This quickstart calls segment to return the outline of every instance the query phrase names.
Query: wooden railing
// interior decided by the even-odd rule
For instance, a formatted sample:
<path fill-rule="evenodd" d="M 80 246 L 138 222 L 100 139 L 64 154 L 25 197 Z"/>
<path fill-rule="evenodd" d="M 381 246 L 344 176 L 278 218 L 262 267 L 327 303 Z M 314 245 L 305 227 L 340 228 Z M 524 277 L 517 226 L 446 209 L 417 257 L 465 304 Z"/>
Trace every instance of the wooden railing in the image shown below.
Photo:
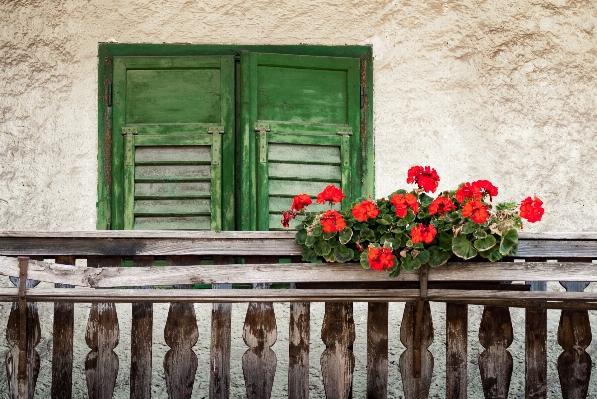
<path fill-rule="evenodd" d="M 92 302 L 85 337 L 90 350 L 84 363 L 89 398 L 112 398 L 119 367 L 123 367 L 114 351 L 118 342 L 119 326 L 115 302 L 132 302 L 130 398 L 150 398 L 152 369 L 162 364 L 152 364 L 153 303 L 171 303 L 164 329 L 165 342 L 170 348 L 162 362 L 169 398 L 191 398 L 198 361 L 193 348 L 199 336 L 193 303 L 213 303 L 211 326 L 210 373 L 210 398 L 229 398 L 230 377 L 231 302 L 249 302 L 242 336 L 248 347 L 242 358 L 247 398 L 270 398 L 277 362 L 272 348 L 278 332 L 272 302 L 290 302 L 288 397 L 307 398 L 309 393 L 310 302 L 326 302 L 321 337 L 326 347 L 321 356 L 321 369 L 326 398 L 350 398 L 355 359 L 352 348 L 355 337 L 352 302 L 368 302 L 367 337 L 367 398 L 387 398 L 388 379 L 388 302 L 406 302 L 400 330 L 400 340 L 406 348 L 399 361 L 405 398 L 428 398 L 435 361 L 428 349 L 435 337 L 429 301 L 446 302 L 446 398 L 467 398 L 468 304 L 485 305 L 478 337 L 485 349 L 477 359 L 485 398 L 507 398 L 514 363 L 508 349 L 514 337 L 509 307 L 526 307 L 525 341 L 526 371 L 526 398 L 547 398 L 547 309 L 562 309 L 557 339 L 562 348 L 557 364 L 563 398 L 586 398 L 592 363 L 585 350 L 592 341 L 588 310 L 597 308 L 597 294 L 582 292 L 589 282 L 597 280 L 593 259 L 597 259 L 597 234 L 522 236 L 516 258 L 496 263 L 480 262 L 450 263 L 440 267 L 405 273 L 394 279 L 353 264 L 299 264 L 301 249 L 288 232 L 4 232 L 0 233 L 0 275 L 12 277 L 15 288 L 0 288 L 0 301 L 13 302 L 6 333 L 10 349 L 6 359 L 11 398 L 32 398 L 41 363 L 36 348 L 41 336 L 36 302 L 54 302 L 52 381 L 51 398 L 72 398 L 74 302 Z M 560 281 L 568 292 L 546 291 L 545 281 Z M 271 283 L 289 283 L 294 289 L 267 289 Z M 54 288 L 34 288 L 39 280 L 56 284 Z M 232 289 L 232 284 L 248 284 L 260 289 Z M 211 284 L 213 289 L 188 289 L 194 284 Z M 123 259 L 132 261 L 134 267 L 121 267 Z M 177 289 L 148 289 L 154 286 L 172 286 Z M 506 281 L 524 281 L 528 284 L 502 284 Z M 156 260 L 165 260 L 166 266 L 154 266 Z M 86 259 L 86 266 L 76 264 L 76 259 Z M 280 258 L 289 258 L 293 263 L 279 263 Z"/>

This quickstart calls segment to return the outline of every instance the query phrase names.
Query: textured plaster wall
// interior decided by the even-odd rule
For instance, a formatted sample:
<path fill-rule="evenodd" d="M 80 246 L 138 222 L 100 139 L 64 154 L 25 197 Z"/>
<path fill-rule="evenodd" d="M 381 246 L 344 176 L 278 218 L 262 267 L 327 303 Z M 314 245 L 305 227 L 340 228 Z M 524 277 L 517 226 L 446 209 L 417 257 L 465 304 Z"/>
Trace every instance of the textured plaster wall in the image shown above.
<path fill-rule="evenodd" d="M 374 54 L 374 109 L 376 184 L 377 196 L 384 195 L 405 184 L 405 171 L 413 164 L 434 165 L 442 178 L 440 189 L 448 189 L 465 180 L 486 178 L 498 185 L 502 200 L 516 200 L 533 193 L 545 200 L 546 215 L 541 225 L 529 226 L 528 231 L 596 231 L 597 203 L 594 199 L 597 172 L 591 161 L 597 152 L 597 4 L 594 0 L 560 1 L 497 0 L 431 1 L 296 1 L 218 0 L 204 1 L 152 0 L 116 1 L 0 0 L 0 229 L 95 229 L 97 150 L 97 43 L 113 38 L 120 42 L 171 42 L 273 44 L 373 44 Z M 36 397 L 49 397 L 52 305 L 40 305 L 42 328 L 42 368 Z M 364 397 L 366 305 L 354 304 L 357 324 L 355 398 Z M 286 385 L 287 349 L 287 305 L 277 305 L 279 340 L 275 347 L 279 359 L 274 397 L 282 396 Z M 436 359 L 432 397 L 443 397 L 444 322 L 442 305 L 434 305 L 436 339 L 431 349 Z M 77 307 L 75 362 L 75 397 L 86 397 L 85 380 L 82 366 L 87 350 L 83 337 L 88 307 Z M 402 397 L 397 363 L 403 348 L 397 338 L 402 305 L 391 306 L 390 397 Z M 201 360 L 194 398 L 207 395 L 207 358 L 209 307 L 197 306 L 201 338 L 196 348 Z M 119 305 L 122 339 L 117 349 L 121 363 L 116 397 L 128 396 L 129 305 Z M 516 334 L 511 350 L 516 359 L 510 397 L 522 397 L 524 373 L 522 311 L 512 311 Z M 161 339 L 166 312 L 156 305 L 154 364 L 155 398 L 164 397 L 162 358 L 167 348 Z M 237 305 L 234 312 L 233 397 L 243 397 L 240 357 L 245 349 L 240 336 L 245 306 Z M 476 342 L 480 314 L 478 308 L 470 308 L 470 397 L 480 397 L 476 359 L 482 349 Z M 312 397 L 321 397 L 318 356 L 323 349 L 319 337 L 322 305 L 314 305 L 312 331 Z M 560 351 L 554 336 L 559 313 L 550 311 L 550 397 L 558 397 L 559 388 L 554 363 Z M 5 324 L 9 309 L 4 305 L 0 310 L 0 326 Z M 5 380 L 0 375 L 0 392 L 6 396 Z M 4 353 L 7 344 L 2 336 L 0 350 Z M 595 359 L 597 350 L 594 343 L 589 349 Z"/>

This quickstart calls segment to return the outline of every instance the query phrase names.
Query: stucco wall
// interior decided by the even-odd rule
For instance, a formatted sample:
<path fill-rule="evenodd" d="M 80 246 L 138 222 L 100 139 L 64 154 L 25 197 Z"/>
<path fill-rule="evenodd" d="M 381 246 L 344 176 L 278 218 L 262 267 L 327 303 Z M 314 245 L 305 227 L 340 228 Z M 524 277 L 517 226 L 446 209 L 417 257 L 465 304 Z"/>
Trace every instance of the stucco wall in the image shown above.
<path fill-rule="evenodd" d="M 595 1 L 502 0 L 490 1 L 295 1 L 220 0 L 205 1 L 151 0 L 121 1 L 96 0 L 82 1 L 13 0 L 0 3 L 0 229 L 95 229 L 97 150 L 97 44 L 112 38 L 120 42 L 172 42 L 269 44 L 374 44 L 374 110 L 376 187 L 378 197 L 404 185 L 406 169 L 414 164 L 433 165 L 442 178 L 439 189 L 447 189 L 469 179 L 489 179 L 500 188 L 500 199 L 513 201 L 535 193 L 545 201 L 546 214 L 542 223 L 528 227 L 528 231 L 594 231 L 597 215 L 594 186 L 597 174 L 591 162 L 597 152 L 597 5 Z M 42 307 L 43 343 L 38 347 L 43 357 L 38 396 L 47 398 L 51 347 L 51 306 Z M 523 313 L 513 312 L 518 332 L 512 351 L 517 352 L 511 398 L 522 392 L 523 370 L 520 323 Z M 435 395 L 443 398 L 441 305 L 434 314 L 438 330 L 433 348 L 436 359 Z M 391 391 L 401 392 L 396 363 L 401 349 L 396 334 L 401 304 L 393 307 L 390 378 L 397 381 Z M 286 319 L 279 318 L 277 393 L 284 390 L 284 368 Z M 127 394 L 126 315 L 124 304 L 122 310 L 121 368 L 118 395 Z M 321 312 L 314 312 L 312 364 L 314 392 L 320 392 L 317 374 Z M 550 389 L 558 390 L 553 363 L 559 350 L 553 338 L 558 316 L 550 311 Z M 364 354 L 365 308 L 356 306 L 359 331 L 355 351 Z M 480 348 L 471 343 L 471 394 L 478 394 L 479 376 L 473 362 Z M 358 362 L 354 398 L 364 397 L 364 364 Z M 82 342 L 87 308 L 80 306 L 77 312 L 77 341 Z M 85 395 L 81 362 L 88 349 L 78 346 L 78 392 Z M 476 340 L 477 322 L 479 312 L 471 310 L 471 340 Z M 157 312 L 155 337 L 161 337 L 165 314 Z M 154 358 L 157 385 L 163 382 L 160 358 Z M 198 310 L 200 320 L 208 320 L 210 309 Z M 2 307 L 0 325 L 5 325 L 8 308 Z M 234 357 L 243 352 L 242 342 L 236 342 Z M 241 305 L 235 315 L 240 324 L 244 318 Z M 204 385 L 196 391 L 197 398 L 206 393 Z M 288 308 L 281 305 L 275 309 L 281 316 Z M 232 370 L 241 378 L 239 363 Z M 240 398 L 243 389 L 235 388 Z"/>

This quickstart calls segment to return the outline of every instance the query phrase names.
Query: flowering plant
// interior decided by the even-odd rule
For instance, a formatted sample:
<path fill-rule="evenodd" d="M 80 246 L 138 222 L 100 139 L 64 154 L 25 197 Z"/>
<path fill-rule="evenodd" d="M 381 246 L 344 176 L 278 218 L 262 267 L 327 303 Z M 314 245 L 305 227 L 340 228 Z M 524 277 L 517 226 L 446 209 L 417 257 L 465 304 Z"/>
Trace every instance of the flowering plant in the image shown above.
<path fill-rule="evenodd" d="M 427 194 L 436 192 L 440 179 L 436 171 L 430 167 L 413 166 L 408 172 L 407 183 L 417 184 L 417 188 L 411 191 L 399 190 L 382 199 L 361 199 L 349 209 L 341 210 L 331 208 L 345 197 L 340 189 L 332 185 L 328 186 L 315 198 L 318 204 L 328 203 L 331 209 L 321 213 L 307 213 L 305 208 L 313 203 L 311 197 L 306 194 L 296 196 L 289 211 L 283 213 L 282 224 L 286 227 L 299 214 L 305 215 L 298 226 L 296 241 L 303 246 L 303 261 L 314 261 L 321 257 L 330 262 L 360 261 L 363 267 L 380 271 L 388 269 L 391 277 L 399 275 L 401 269 L 411 271 L 426 263 L 434 267 L 445 263 L 454 255 L 464 260 L 480 256 L 494 262 L 518 251 L 518 229 L 522 229 L 522 218 L 532 222 L 540 221 L 544 212 L 541 199 L 528 197 L 519 204 L 511 202 L 492 204 L 493 197 L 498 196 L 498 188 L 486 180 L 462 183 L 456 190 L 442 192 L 434 198 Z"/>

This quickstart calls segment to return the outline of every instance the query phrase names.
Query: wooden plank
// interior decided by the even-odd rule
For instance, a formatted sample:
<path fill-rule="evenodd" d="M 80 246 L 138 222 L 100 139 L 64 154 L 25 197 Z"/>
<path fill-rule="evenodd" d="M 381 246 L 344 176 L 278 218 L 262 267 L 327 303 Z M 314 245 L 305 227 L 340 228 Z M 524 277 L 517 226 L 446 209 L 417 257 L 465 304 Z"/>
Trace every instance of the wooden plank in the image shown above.
<path fill-rule="evenodd" d="M 332 182 L 339 184 L 342 178 L 340 165 L 331 165 L 327 164 L 319 165 L 309 165 L 286 163 L 278 163 L 268 162 L 268 173 L 270 179 L 277 179 L 298 181 L 306 180 Z"/>
<path fill-rule="evenodd" d="M 173 180 L 182 181 L 210 181 L 211 177 L 211 170 L 210 165 L 191 165 L 180 164 L 176 165 L 141 165 L 135 166 L 135 182 L 154 181 L 169 181 Z"/>
<path fill-rule="evenodd" d="M 151 398 L 152 362 L 152 340 L 153 318 L 153 303 L 132 303 L 131 351 L 130 384 L 130 398 L 133 399 Z M 133 257 L 133 267 L 142 267 L 153 266 L 155 259 L 151 256 Z M 135 287 L 140 289 L 153 287 Z"/>
<path fill-rule="evenodd" d="M 91 350 L 86 356 L 85 365 L 85 370 L 89 399 L 111 399 L 114 391 L 119 365 L 118 356 L 113 351 L 119 342 L 119 330 L 118 319 L 115 304 L 111 303 L 92 303 L 86 331 L 86 342 Z M 119 267 L 121 262 L 120 258 L 93 258 L 88 260 L 88 264 L 104 267 Z M 66 291 L 76 291 L 74 290 L 62 290 Z"/>
<path fill-rule="evenodd" d="M 210 146 L 174 146 L 162 147 L 146 146 L 148 147 L 140 146 L 136 148 L 135 159 L 135 164 L 168 164 L 191 163 L 211 163 L 211 150 Z"/>
<path fill-rule="evenodd" d="M 174 302 L 170 305 L 164 332 L 164 337 L 167 345 L 171 348 L 166 354 L 163 362 L 165 373 L 168 398 L 187 399 L 191 398 L 198 362 L 197 356 L 192 348 L 197 343 L 199 336 L 196 315 L 193 303 Z M 188 256 L 167 256 L 166 261 L 167 265 L 199 264 L 200 258 Z M 173 288 L 189 288 L 191 287 L 177 285 Z"/>
<path fill-rule="evenodd" d="M 467 399 L 467 370 L 468 360 L 467 355 L 468 333 L 468 306 L 465 304 L 454 304 L 446 303 L 446 399 Z"/>
<path fill-rule="evenodd" d="M 353 317 L 353 302 L 344 302 L 336 303 L 326 302 L 325 307 L 325 311 L 321 333 L 321 339 L 325 343 L 326 347 L 321 357 L 320 361 L 323 378 L 325 394 L 327 399 L 348 399 L 351 394 L 353 371 L 354 373 L 355 359 L 352 348 L 355 338 L 355 329 Z"/>
<path fill-rule="evenodd" d="M 52 384 L 51 391 L 52 399 L 68 399 L 72 398 L 72 382 L 73 348 L 74 316 L 74 304 L 66 302 L 54 302 L 54 308 L 52 366 Z M 56 257 L 56 262 L 62 264 L 75 265 L 76 257 Z M 55 288 L 74 288 L 74 286 L 65 284 L 56 283 Z"/>
<path fill-rule="evenodd" d="M 184 182 L 172 181 L 174 182 L 135 183 L 134 191 L 135 193 L 135 198 L 153 198 L 157 197 L 164 198 L 195 197 L 206 197 L 210 195 L 211 191 L 211 182 Z"/>
<path fill-rule="evenodd" d="M 230 394 L 230 366 L 231 344 L 231 327 L 232 307 L 232 303 L 213 303 L 212 308 L 211 333 L 210 362 L 210 399 L 228 399 Z M 214 264 L 219 265 L 232 263 L 233 259 L 221 256 L 219 257 L 214 257 Z M 216 290 L 221 289 L 232 289 L 232 284 L 216 284 L 211 287 Z"/>
<path fill-rule="evenodd" d="M 289 344 L 288 396 L 291 399 L 308 399 L 309 395 L 309 355 L 310 333 L 310 302 L 294 302 L 290 304 L 290 321 Z"/>
<path fill-rule="evenodd" d="M 316 163 L 325 160 L 325 164 L 333 164 L 340 165 L 341 161 L 340 152 L 340 148 L 336 146 L 308 145 L 295 145 L 270 143 L 268 157 L 269 161 L 276 162 L 302 163 L 308 160 Z"/>
<path fill-rule="evenodd" d="M 272 302 L 251 302 L 248 307 L 243 330 L 243 340 L 249 348 L 242 356 L 242 365 L 247 397 L 251 399 L 270 399 L 277 365 L 277 358 L 275 352 L 270 348 L 277 341 L 277 328 L 274 310 Z M 245 258 L 248 263 L 278 262 L 277 258 L 257 257 Z M 269 291 L 269 284 L 253 284 L 253 290 L 262 291 Z"/>
<path fill-rule="evenodd" d="M 367 399 L 386 399 L 388 387 L 388 303 L 368 303 L 367 333 Z"/>
<path fill-rule="evenodd" d="M 490 399 L 507 399 L 513 367 L 513 360 L 511 355 L 507 350 L 513 340 L 513 332 L 509 309 L 504 307 L 486 306 L 483 312 L 479 333 L 479 340 L 481 344 L 485 349 L 481 354 L 478 361 L 485 398 Z"/>
<path fill-rule="evenodd" d="M 547 309 L 526 309 L 525 316 L 525 394 L 528 399 L 547 399 Z M 546 291 L 546 282 L 526 282 L 531 284 L 531 291 Z"/>
<path fill-rule="evenodd" d="M 564 350 L 558 358 L 557 365 L 558 372 L 562 393 L 563 399 L 579 399 L 587 397 L 592 365 L 592 360 L 590 356 L 586 351 L 592 340 L 592 335 L 588 312 L 587 310 L 562 310 L 558 330 L 558 343 Z M 580 282 L 573 283 L 562 283 L 568 292 L 581 292 L 589 283 Z"/>
<path fill-rule="evenodd" d="M 339 264 L 327 264 L 324 268 L 320 264 L 302 263 L 278 264 L 232 264 L 225 267 L 210 265 L 201 265 L 107 269 L 55 264 L 31 260 L 29 270 L 29 276 L 39 281 L 67 283 L 78 286 L 100 288 L 137 285 L 142 280 L 144 285 L 203 284 L 234 284 L 255 282 L 262 283 L 297 282 L 383 282 L 418 281 L 419 272 L 404 272 L 396 278 L 390 278 L 387 274 L 364 269 L 357 263 Z M 472 263 L 472 268 L 465 263 L 451 264 L 447 267 L 441 266 L 430 270 L 430 281 L 452 282 L 499 280 L 499 276 L 511 277 L 518 273 L 520 277 L 530 281 L 542 279 L 557 280 L 563 277 L 567 280 L 583 278 L 589 281 L 597 281 L 597 273 L 591 272 L 594 268 L 592 263 L 548 263 L 544 262 L 512 263 L 505 262 L 492 264 L 486 263 Z M 18 261 L 13 258 L 0 256 L 0 275 L 11 276 L 18 276 Z"/>
<path fill-rule="evenodd" d="M 210 199 L 179 199 L 175 200 L 167 199 L 161 200 L 136 200 L 134 203 L 134 212 L 136 216 L 159 215 L 169 215 L 173 214 L 178 215 L 195 214 L 199 213 L 208 215 L 210 212 Z"/>
<path fill-rule="evenodd" d="M 158 230 L 180 229 L 197 230 L 205 230 L 210 228 L 210 222 L 211 224 L 210 216 L 174 216 L 170 217 L 135 217 L 134 228 L 137 229 L 149 230 L 153 229 Z"/>
<path fill-rule="evenodd" d="M 434 358 L 427 348 L 432 344 L 434 336 L 433 326 L 430 306 L 428 301 L 424 301 L 423 306 L 423 312 L 421 322 L 421 340 L 420 348 L 417 348 L 414 337 L 415 324 L 417 309 L 416 303 L 406 303 L 400 330 L 400 340 L 407 348 L 400 356 L 399 363 L 405 397 L 410 398 L 428 398 L 434 364 Z M 415 378 L 413 371 L 413 366 L 416 349 L 420 349 L 421 373 L 419 378 Z"/>

